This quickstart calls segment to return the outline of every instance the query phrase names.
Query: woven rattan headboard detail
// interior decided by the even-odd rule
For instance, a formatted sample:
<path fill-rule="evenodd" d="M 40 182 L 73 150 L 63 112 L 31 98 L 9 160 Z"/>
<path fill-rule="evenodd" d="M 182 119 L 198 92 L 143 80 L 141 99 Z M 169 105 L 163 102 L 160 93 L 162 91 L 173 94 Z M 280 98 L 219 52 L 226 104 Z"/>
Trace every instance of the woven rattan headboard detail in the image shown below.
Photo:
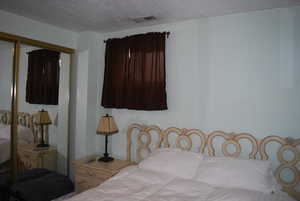
<path fill-rule="evenodd" d="M 215 156 L 215 152 L 214 141 L 215 137 L 223 137 L 225 140 L 223 144 L 222 145 L 222 153 L 227 157 L 232 157 L 236 158 L 240 157 L 240 156 L 242 149 L 241 145 L 239 141 L 242 139 L 246 139 L 247 140 L 251 143 L 252 147 L 252 151 L 251 152 L 248 156 L 249 156 L 249 159 L 256 159 L 256 156 L 259 150 L 258 151 L 259 144 L 259 140 L 255 138 L 250 134 L 246 133 L 241 133 L 237 134 L 233 133 L 226 133 L 222 131 L 215 131 L 208 135 L 207 145 L 206 143 L 206 145 L 208 149 L 208 154 L 211 156 Z M 232 153 L 228 152 L 228 145 L 230 145 L 230 144 L 235 146 L 235 152 Z"/>
<path fill-rule="evenodd" d="M 10 112 L 6 110 L 0 110 L 0 124 L 9 124 L 10 122 Z"/>
<path fill-rule="evenodd" d="M 255 159 L 258 157 L 263 160 L 268 160 L 269 156 L 267 151 L 267 147 L 272 141 L 280 144 L 279 149 L 275 151 L 279 164 L 274 173 L 278 183 L 282 185 L 284 191 L 290 194 L 291 196 L 300 201 L 300 193 L 296 191 L 296 186 L 298 186 L 300 181 L 300 174 L 298 169 L 296 166 L 300 159 L 300 154 L 298 146 L 300 143 L 300 139 L 283 138 L 276 136 L 269 136 L 262 139 L 255 138 L 253 135 L 246 133 L 226 133 L 222 131 L 215 131 L 209 134 L 208 134 L 196 129 L 181 129 L 173 127 L 163 130 L 156 126 L 150 126 L 137 124 L 133 124 L 129 126 L 127 133 L 127 160 L 132 161 L 132 154 L 136 155 L 136 161 L 138 162 L 142 160 L 142 151 L 151 152 L 150 145 L 154 144 L 153 148 L 170 147 L 170 133 L 174 133 L 178 135 L 175 138 L 175 147 L 184 150 L 191 150 L 193 143 L 192 135 L 196 135 L 200 140 L 200 144 L 197 148 L 197 152 L 204 153 L 206 150 L 210 156 L 215 156 L 216 150 L 220 150 L 225 157 L 233 157 L 238 158 L 245 148 L 240 141 L 243 140 L 247 140 L 251 145 L 252 149 L 248 156 L 249 159 Z M 281 175 L 282 175 L 284 169 L 288 169 L 293 172 L 293 180 L 290 182 L 283 179 Z M 291 151 L 294 155 L 293 160 L 288 160 L 284 158 L 284 152 Z M 224 140 L 220 147 L 216 147 L 216 143 L 214 143 L 217 137 L 222 137 Z M 132 153 L 133 143 L 133 135 L 135 134 L 137 144 L 136 149 Z M 235 152 L 229 152 L 228 148 L 231 143 L 235 148 Z M 155 142 L 152 141 L 152 135 L 155 133 L 157 141 Z M 185 146 L 182 146 L 182 141 L 185 141 Z M 138 132 L 134 132 L 135 129 Z"/>
<path fill-rule="evenodd" d="M 22 125 L 23 126 L 31 129 L 33 135 L 34 143 L 38 142 L 38 133 L 39 131 L 36 125 L 33 123 L 34 119 L 34 115 L 28 114 L 30 113 L 19 112 L 18 115 L 17 119 L 18 121 L 18 125 Z M 9 125 L 11 122 L 11 112 L 7 110 L 0 110 L 0 124 L 4 124 Z"/>
<path fill-rule="evenodd" d="M 276 154 L 280 164 L 276 169 L 274 174 L 279 184 L 280 183 L 283 187 L 284 191 L 288 193 L 292 196 L 298 200 L 300 200 L 300 192 L 296 191 L 295 189 L 298 184 L 299 186 L 300 179 L 300 175 L 299 170 L 296 166 L 297 164 L 300 160 L 300 155 L 299 148 L 296 147 L 300 144 L 300 139 L 284 138 L 283 138 L 276 136 L 268 136 L 261 141 L 260 146 L 260 151 L 261 157 L 264 161 L 269 159 L 269 157 L 266 151 L 267 145 L 271 142 L 276 142 L 280 144 L 281 146 L 278 150 Z M 288 169 L 293 172 L 294 176 L 292 181 L 288 182 L 284 180 L 281 176 L 282 173 L 284 169 Z M 283 153 L 287 151 L 291 151 L 292 152 L 294 156 L 292 160 L 286 160 Z"/>
<path fill-rule="evenodd" d="M 35 115 L 29 114 L 30 113 L 19 112 L 18 115 L 18 124 L 31 129 L 34 139 L 34 143 L 37 143 L 38 141 L 38 133 L 40 132 L 38 127 L 34 122 Z"/>
<path fill-rule="evenodd" d="M 192 141 L 191 135 L 193 135 L 193 134 L 200 138 L 200 144 L 198 148 L 198 152 L 203 153 L 204 153 L 205 148 L 206 144 L 206 135 L 202 132 L 198 130 L 194 129 L 190 129 L 190 130 L 184 128 L 184 129 L 175 128 L 174 126 L 163 131 L 163 144 L 165 148 L 170 147 L 169 139 L 169 135 L 172 133 L 177 133 L 178 135 L 175 142 L 176 143 L 176 147 L 183 150 L 191 150 L 193 142 Z M 184 146 L 180 143 L 183 141 L 184 141 L 186 142 L 186 146 Z"/>
<path fill-rule="evenodd" d="M 137 147 L 136 152 L 137 160 L 140 161 L 143 159 L 142 154 L 141 155 L 142 150 L 147 150 L 145 151 L 151 152 L 150 147 L 149 147 L 152 141 L 150 131 L 154 131 L 157 133 L 158 137 L 158 139 L 156 143 L 155 148 L 157 148 L 161 147 L 162 142 L 163 138 L 163 135 L 161 135 L 161 129 L 157 126 L 148 126 L 136 124 L 132 124 L 128 129 L 127 136 L 127 143 L 128 141 L 127 148 L 127 156 L 129 161 L 131 161 L 131 148 L 132 144 L 131 137 L 132 134 L 134 129 L 138 129 L 139 131 L 138 135 L 137 136 Z M 145 135 L 147 141 L 143 142 L 142 139 Z"/>

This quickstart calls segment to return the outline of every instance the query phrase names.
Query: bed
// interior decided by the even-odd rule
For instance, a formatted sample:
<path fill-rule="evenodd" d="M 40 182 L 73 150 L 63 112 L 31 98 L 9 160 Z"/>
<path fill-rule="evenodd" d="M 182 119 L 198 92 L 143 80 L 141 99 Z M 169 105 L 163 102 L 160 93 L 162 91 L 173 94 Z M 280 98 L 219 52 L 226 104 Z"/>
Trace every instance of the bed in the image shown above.
<path fill-rule="evenodd" d="M 207 134 L 197 129 L 181 129 L 173 127 L 163 130 L 156 126 L 134 124 L 128 127 L 127 138 L 127 160 L 137 162 L 137 165 L 125 168 L 118 174 L 97 187 L 72 197 L 69 201 L 169 201 L 287 201 L 300 200 L 300 195 L 298 191 L 300 177 L 298 166 L 300 155 L 298 147 L 300 139 L 283 138 L 276 136 L 269 136 L 259 140 L 249 133 L 226 133 L 222 131 L 217 131 Z M 273 154 L 278 160 L 273 172 L 270 159 Z M 291 178 L 285 179 L 283 172 L 287 169 L 291 171 Z M 269 152 L 269 147 L 277 144 L 276 151 Z M 288 159 L 284 157 L 288 155 L 293 155 Z M 217 168 L 210 164 L 219 164 Z"/>
<path fill-rule="evenodd" d="M 18 143 L 21 144 L 29 144 L 37 142 L 38 134 L 38 129 L 33 123 L 33 117 L 31 114 L 27 113 L 19 112 L 17 117 L 18 121 Z M 10 158 L 10 126 L 10 111 L 4 110 L 0 110 L 0 164 L 7 164 L 7 162 Z"/>

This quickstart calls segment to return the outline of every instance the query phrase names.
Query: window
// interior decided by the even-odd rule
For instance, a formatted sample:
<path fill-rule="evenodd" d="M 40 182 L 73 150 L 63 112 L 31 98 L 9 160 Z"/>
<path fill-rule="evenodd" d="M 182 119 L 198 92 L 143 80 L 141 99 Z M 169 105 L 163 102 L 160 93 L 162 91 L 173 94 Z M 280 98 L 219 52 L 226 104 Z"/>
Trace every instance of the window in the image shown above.
<path fill-rule="evenodd" d="M 165 61 L 165 45 L 166 33 L 146 33 L 127 37 L 120 39 L 110 39 L 106 41 L 105 66 L 105 70 L 102 97 L 102 106 L 106 108 L 124 108 L 138 110 L 167 110 L 166 80 Z"/>
<path fill-rule="evenodd" d="M 59 83 L 59 63 L 60 53 L 54 51 L 43 49 L 35 50 L 28 53 L 28 70 L 26 88 L 26 102 L 33 104 L 58 105 Z"/>

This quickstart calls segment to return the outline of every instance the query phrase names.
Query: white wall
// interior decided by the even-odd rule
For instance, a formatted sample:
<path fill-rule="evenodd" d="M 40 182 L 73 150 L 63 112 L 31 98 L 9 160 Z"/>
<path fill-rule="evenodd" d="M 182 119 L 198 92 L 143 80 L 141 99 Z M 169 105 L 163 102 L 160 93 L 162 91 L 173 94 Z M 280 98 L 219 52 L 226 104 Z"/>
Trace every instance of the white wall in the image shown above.
<path fill-rule="evenodd" d="M 297 137 L 299 134 L 300 109 L 298 106 L 300 99 L 300 84 L 299 80 L 300 70 L 299 66 L 300 38 L 300 7 L 290 8 L 276 9 L 214 18 L 210 19 L 210 73 L 209 86 L 208 90 L 210 94 L 208 99 L 205 125 L 209 130 L 216 129 L 221 129 L 250 132 L 259 136 L 272 135 L 270 134 L 285 136 Z"/>
<path fill-rule="evenodd" d="M 103 152 L 103 136 L 97 136 L 96 133 L 97 124 L 100 116 L 105 115 L 105 110 L 101 107 L 99 103 L 102 87 L 102 83 L 104 67 L 101 65 L 104 61 L 103 50 L 104 50 L 102 34 L 88 31 L 80 33 L 77 46 L 76 63 L 77 63 L 75 71 L 72 76 L 73 91 L 71 99 L 75 106 L 72 109 L 72 121 L 75 127 L 71 128 L 71 133 L 74 135 L 72 149 L 75 154 L 71 157 L 77 159 L 92 154 Z"/>
<path fill-rule="evenodd" d="M 207 132 L 219 129 L 230 132 L 249 132 L 258 137 L 263 137 L 269 135 L 278 135 L 286 137 L 297 137 L 299 131 L 298 122 L 300 122 L 300 110 L 298 106 L 300 98 L 300 67 L 299 53 L 300 49 L 300 7 L 292 7 L 216 17 L 171 24 L 129 30 L 105 34 L 103 38 L 121 37 L 132 34 L 154 31 L 170 31 L 171 35 L 167 41 L 166 54 L 167 90 L 169 110 L 153 112 L 113 109 L 112 114 L 116 118 L 120 132 L 113 136 L 112 147 L 113 154 L 124 159 L 126 155 L 126 131 L 129 124 L 134 123 L 155 124 L 165 128 L 172 126 L 191 128 L 197 128 Z"/>
<path fill-rule="evenodd" d="M 14 14 L 4 11 L 0 10 L 0 32 L 4 32 L 33 39 L 42 41 L 63 46 L 73 48 L 75 49 L 78 35 L 76 32 L 74 32 L 47 24 L 39 22 Z"/>

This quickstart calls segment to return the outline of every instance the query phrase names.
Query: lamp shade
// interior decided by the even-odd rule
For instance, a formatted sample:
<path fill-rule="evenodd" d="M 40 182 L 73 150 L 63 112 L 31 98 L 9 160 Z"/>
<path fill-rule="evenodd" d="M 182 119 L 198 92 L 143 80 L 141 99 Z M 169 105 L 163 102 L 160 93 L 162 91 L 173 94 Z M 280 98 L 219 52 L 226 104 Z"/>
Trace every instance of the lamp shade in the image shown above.
<path fill-rule="evenodd" d="M 110 135 L 114 134 L 118 132 L 118 128 L 112 116 L 106 115 L 107 116 L 103 116 L 100 118 L 97 130 L 97 134 L 102 135 Z"/>
<path fill-rule="evenodd" d="M 48 112 L 44 110 L 42 110 L 38 112 L 36 118 L 36 124 L 40 125 L 44 125 L 51 124 L 52 122 L 51 120 Z"/>

